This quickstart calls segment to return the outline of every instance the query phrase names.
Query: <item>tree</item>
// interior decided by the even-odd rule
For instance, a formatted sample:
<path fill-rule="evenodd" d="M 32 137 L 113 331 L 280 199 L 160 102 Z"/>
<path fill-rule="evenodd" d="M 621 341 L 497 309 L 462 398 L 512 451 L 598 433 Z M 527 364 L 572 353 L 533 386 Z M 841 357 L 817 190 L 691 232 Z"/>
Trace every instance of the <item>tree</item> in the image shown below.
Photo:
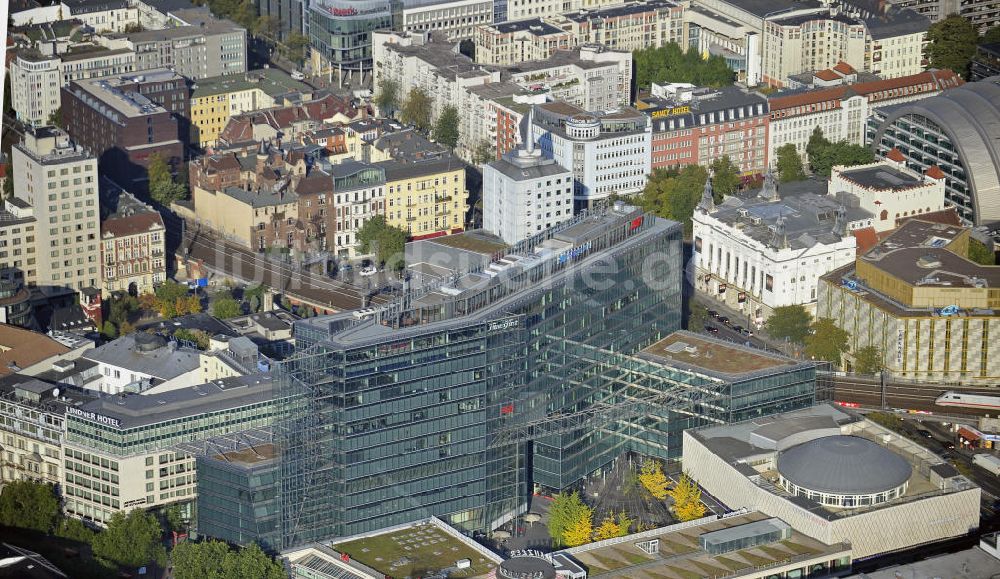
<path fill-rule="evenodd" d="M 584 509 L 576 513 L 576 517 L 563 534 L 563 543 L 569 547 L 576 547 L 590 542 L 593 534 L 592 521 L 592 513 L 590 507 L 584 507 Z"/>
<path fill-rule="evenodd" d="M 389 78 L 383 77 L 379 83 L 375 97 L 375 104 L 381 114 L 385 116 L 391 116 L 399 107 L 399 96 L 400 88 L 398 82 Z"/>
<path fill-rule="evenodd" d="M 648 179 L 643 192 L 636 200 L 640 206 L 656 215 L 684 223 L 686 233 L 691 233 L 691 217 L 701 197 L 708 174 L 705 168 L 698 165 L 689 165 L 676 172 L 660 168 L 654 170 Z"/>
<path fill-rule="evenodd" d="M 301 65 L 305 59 L 307 51 L 310 45 L 310 41 L 308 37 L 302 34 L 296 32 L 289 35 L 284 44 L 286 57 L 297 65 Z"/>
<path fill-rule="evenodd" d="M 64 517 L 55 528 L 55 535 L 58 537 L 88 544 L 92 543 L 95 535 L 95 532 L 78 519 L 69 517 Z"/>
<path fill-rule="evenodd" d="M 22 480 L 7 482 L 0 494 L 0 523 L 6 526 L 23 528 L 48 533 L 55 524 L 59 515 L 59 501 L 55 493 L 53 485 Z"/>
<path fill-rule="evenodd" d="M 976 239 L 969 239 L 968 258 L 972 261 L 982 265 L 996 265 L 996 256 L 993 250 L 982 242 Z"/>
<path fill-rule="evenodd" d="M 175 181 L 173 177 L 169 166 L 159 153 L 154 153 L 150 158 L 147 168 L 148 180 L 150 197 L 156 202 L 164 206 L 169 206 L 172 202 L 180 200 L 186 197 L 187 193 L 186 185 Z"/>
<path fill-rule="evenodd" d="M 213 301 L 212 308 L 213 316 L 220 319 L 228 319 L 236 317 L 242 314 L 240 303 L 230 296 L 226 296 L 217 298 Z"/>
<path fill-rule="evenodd" d="M 558 546 L 567 545 L 566 535 L 570 528 L 584 519 L 590 520 L 592 513 L 591 509 L 581 501 L 578 493 L 574 491 L 570 493 L 561 493 L 555 496 L 550 507 L 548 529 L 550 536 L 553 540 L 554 545 Z M 579 532 L 583 529 L 575 529 Z"/>
<path fill-rule="evenodd" d="M 643 461 L 638 478 L 643 487 L 655 498 L 659 500 L 665 499 L 668 495 L 667 487 L 668 485 L 668 479 L 664 474 L 660 463 L 653 459 L 647 458 Z"/>
<path fill-rule="evenodd" d="M 492 162 L 496 159 L 495 147 L 488 140 L 484 139 L 479 142 L 472 151 L 472 164 L 476 165 L 480 165 Z"/>
<path fill-rule="evenodd" d="M 50 125 L 62 128 L 64 128 L 62 113 L 61 107 L 54 110 L 48 117 L 47 122 Z"/>
<path fill-rule="evenodd" d="M 201 330 L 192 330 L 185 328 L 178 328 L 172 335 L 177 339 L 193 343 L 199 350 L 207 350 L 210 346 L 210 340 L 211 336 L 206 332 Z"/>
<path fill-rule="evenodd" d="M 1000 24 L 989 29 L 985 32 L 980 40 L 979 44 L 989 44 L 1000 43 Z"/>
<path fill-rule="evenodd" d="M 789 143 L 782 146 L 777 149 L 777 161 L 776 165 L 779 176 L 779 182 L 784 183 L 803 180 L 806 176 L 802 165 L 801 158 L 794 143 Z"/>
<path fill-rule="evenodd" d="M 689 309 L 688 322 L 687 328 L 692 331 L 697 331 L 704 326 L 708 318 L 707 308 L 700 304 L 690 300 L 688 305 Z"/>
<path fill-rule="evenodd" d="M 252 544 L 244 548 L 228 552 L 223 561 L 223 579 L 238 579 L 250 577 L 264 579 L 283 579 L 287 577 L 281 564 L 275 561 L 265 553 L 261 549 L 257 544 Z"/>
<path fill-rule="evenodd" d="M 704 516 L 705 508 L 700 499 L 701 495 L 701 491 L 696 482 L 686 473 L 684 473 L 669 493 L 674 502 L 673 508 L 676 516 L 682 521 L 687 521 L 696 519 Z"/>
<path fill-rule="evenodd" d="M 167 280 L 155 289 L 155 305 L 161 316 L 168 318 L 173 318 L 181 315 L 177 310 L 177 304 L 179 299 L 187 297 L 189 289 L 184 285 L 171 280 Z"/>
<path fill-rule="evenodd" d="M 431 114 L 432 106 L 432 102 L 430 96 L 424 91 L 417 87 L 411 88 L 404 101 L 400 114 L 401 120 L 405 123 L 414 125 L 421 132 L 429 132 L 432 126 Z"/>
<path fill-rule="evenodd" d="M 175 579 L 186 579 L 221 578 L 222 565 L 229 552 L 229 547 L 223 541 L 210 540 L 202 542 L 185 541 L 180 543 L 172 550 L 170 557 L 174 572 Z"/>
<path fill-rule="evenodd" d="M 731 85 L 735 79 L 735 74 L 728 66 L 723 57 L 714 55 L 704 58 L 696 48 L 690 48 L 686 51 L 677 43 L 669 43 L 662 46 L 640 49 L 633 52 L 633 67 L 637 88 L 648 88 L 652 83 L 675 82 L 686 82 L 701 86 L 723 87 Z"/>
<path fill-rule="evenodd" d="M 108 340 L 112 340 L 116 338 L 118 334 L 118 330 L 112 321 L 106 320 L 103 324 L 101 330 L 101 334 L 104 339 Z"/>
<path fill-rule="evenodd" d="M 839 366 L 842 353 L 846 352 L 849 336 L 847 332 L 837 326 L 831 318 L 819 318 L 811 327 L 812 333 L 805 338 L 805 353 L 815 359 L 829 361 Z"/>
<path fill-rule="evenodd" d="M 137 567 L 155 562 L 160 565 L 166 564 L 166 553 L 161 541 L 162 529 L 155 516 L 141 509 L 134 509 L 127 513 L 119 511 L 112 515 L 104 531 L 96 535 L 93 542 L 93 552 L 95 556 L 128 567 Z"/>
<path fill-rule="evenodd" d="M 433 135 L 436 141 L 452 149 L 456 148 L 459 138 L 459 115 L 456 107 L 452 105 L 446 105 L 442 111 L 434 126 Z"/>
<path fill-rule="evenodd" d="M 376 263 L 385 264 L 392 269 L 401 270 L 404 266 L 404 249 L 407 235 L 405 231 L 389 225 L 384 216 L 378 215 L 365 221 L 357 235 L 359 249 L 362 254 L 374 253 Z"/>
<path fill-rule="evenodd" d="M 880 372 L 883 368 L 883 358 L 881 350 L 874 346 L 865 346 L 857 350 L 854 354 L 854 371 L 861 374 L 875 374 Z"/>
<path fill-rule="evenodd" d="M 616 516 L 612 513 L 606 516 L 594 532 L 594 540 L 598 541 L 625 536 L 629 533 L 630 528 L 634 522 L 622 511 Z"/>
<path fill-rule="evenodd" d="M 243 300 L 248 302 L 250 306 L 250 312 L 255 313 L 260 312 L 264 301 L 264 296 L 267 291 L 267 287 L 262 284 L 258 284 L 243 291 Z"/>
<path fill-rule="evenodd" d="M 979 41 L 977 29 L 969 20 L 957 14 L 953 14 L 931 25 L 926 33 L 927 44 L 925 48 L 925 54 L 931 68 L 949 69 L 963 76 L 967 76 L 970 63 L 976 52 L 976 46 Z"/>
<path fill-rule="evenodd" d="M 727 154 L 714 160 L 711 165 L 712 173 L 712 185 L 716 203 L 723 201 L 724 196 L 735 193 L 741 182 L 741 173 L 739 167 L 734 164 Z"/>
<path fill-rule="evenodd" d="M 135 328 L 131 323 L 127 321 L 123 321 L 118 328 L 118 332 L 119 336 L 124 336 L 134 332 Z"/>
<path fill-rule="evenodd" d="M 788 305 L 775 308 L 766 323 L 766 330 L 771 337 L 801 344 L 809 333 L 809 327 L 812 317 L 802 305 Z"/>
<path fill-rule="evenodd" d="M 696 488 L 689 502 L 685 503 L 675 510 L 678 519 L 683 522 L 699 519 L 705 516 L 706 507 L 700 500 L 701 493 L 700 489 Z"/>

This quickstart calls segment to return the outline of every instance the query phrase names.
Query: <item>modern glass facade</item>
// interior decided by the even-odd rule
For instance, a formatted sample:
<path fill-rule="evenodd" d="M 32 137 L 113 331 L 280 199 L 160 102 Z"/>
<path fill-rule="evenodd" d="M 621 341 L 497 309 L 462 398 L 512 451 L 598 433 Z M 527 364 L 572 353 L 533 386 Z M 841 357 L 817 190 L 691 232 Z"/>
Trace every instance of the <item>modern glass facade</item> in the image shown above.
<path fill-rule="evenodd" d="M 241 545 L 257 542 L 267 551 L 277 547 L 278 519 L 277 482 L 278 464 L 273 452 L 259 448 L 265 451 L 263 455 L 250 451 L 210 456 L 199 456 L 197 460 L 198 493 L 197 500 L 198 533 Z"/>
<path fill-rule="evenodd" d="M 389 0 L 320 0 L 311 4 L 308 10 L 310 42 L 313 50 L 318 51 L 324 65 L 338 71 L 349 72 L 364 72 L 372 70 L 372 31 L 392 28 L 392 19 Z"/>

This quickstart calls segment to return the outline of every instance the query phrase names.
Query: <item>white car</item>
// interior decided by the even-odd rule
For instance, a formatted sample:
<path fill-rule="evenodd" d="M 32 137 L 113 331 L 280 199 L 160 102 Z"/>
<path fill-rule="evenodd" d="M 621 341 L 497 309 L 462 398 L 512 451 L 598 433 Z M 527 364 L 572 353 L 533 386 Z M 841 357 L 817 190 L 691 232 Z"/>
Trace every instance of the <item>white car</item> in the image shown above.
<path fill-rule="evenodd" d="M 299 81 L 304 80 L 305 76 L 302 72 L 298 71 L 293 71 L 290 75 L 292 79 L 297 80 Z"/>
<path fill-rule="evenodd" d="M 364 277 L 372 276 L 378 273 L 380 271 L 376 267 L 372 266 L 364 268 L 360 270 L 360 275 Z"/>

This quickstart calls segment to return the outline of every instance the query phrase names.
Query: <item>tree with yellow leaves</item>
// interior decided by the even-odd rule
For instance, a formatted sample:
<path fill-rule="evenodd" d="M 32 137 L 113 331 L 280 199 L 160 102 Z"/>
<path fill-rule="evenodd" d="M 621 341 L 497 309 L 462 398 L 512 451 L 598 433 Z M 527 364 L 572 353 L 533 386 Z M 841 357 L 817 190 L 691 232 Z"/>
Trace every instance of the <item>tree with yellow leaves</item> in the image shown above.
<path fill-rule="evenodd" d="M 564 545 L 575 546 L 589 542 L 589 537 L 592 530 L 592 509 L 581 500 L 578 493 L 574 491 L 570 493 L 561 493 L 554 496 L 549 511 L 549 520 L 547 528 L 555 546 L 560 546 Z M 575 545 L 570 545 L 568 537 L 572 529 L 577 535 L 583 532 L 584 528 L 582 521 L 586 521 L 587 539 Z"/>
<path fill-rule="evenodd" d="M 643 463 L 638 478 L 643 487 L 655 498 L 659 500 L 665 499 L 668 495 L 668 479 L 664 474 L 661 466 L 659 462 L 655 460 L 647 458 Z"/>
<path fill-rule="evenodd" d="M 598 527 L 594 532 L 594 540 L 599 541 L 627 535 L 633 522 L 623 510 L 617 516 L 617 520 L 613 514 L 606 516 Z"/>
<path fill-rule="evenodd" d="M 565 531 L 563 535 L 563 543 L 569 547 L 576 547 L 591 542 L 591 538 L 593 534 L 592 521 L 592 513 L 591 508 L 587 507 L 578 513 L 576 518 Z"/>
<path fill-rule="evenodd" d="M 701 491 L 696 482 L 685 472 L 675 485 L 668 492 L 674 502 L 674 514 L 682 521 L 687 521 L 696 519 L 704 516 L 705 508 L 701 501 Z"/>

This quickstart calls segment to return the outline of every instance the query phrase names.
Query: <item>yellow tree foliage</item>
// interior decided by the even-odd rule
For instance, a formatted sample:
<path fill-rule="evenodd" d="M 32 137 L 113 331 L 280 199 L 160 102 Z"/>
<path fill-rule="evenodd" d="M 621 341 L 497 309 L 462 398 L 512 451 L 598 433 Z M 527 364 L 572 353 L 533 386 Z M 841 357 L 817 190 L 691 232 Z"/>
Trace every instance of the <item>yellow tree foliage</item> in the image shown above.
<path fill-rule="evenodd" d="M 592 521 L 592 512 L 589 507 L 580 511 L 577 519 L 573 521 L 565 531 L 563 537 L 563 541 L 566 546 L 571 547 L 579 546 L 590 542 L 593 534 Z"/>
<path fill-rule="evenodd" d="M 659 500 L 665 499 L 669 494 L 667 489 L 668 481 L 662 470 L 660 463 L 652 459 L 646 458 L 643 463 L 638 478 L 643 487 L 655 498 Z"/>
<path fill-rule="evenodd" d="M 706 508 L 704 504 L 699 500 L 689 502 L 676 509 L 676 514 L 678 519 L 683 522 L 689 521 L 701 518 L 705 516 Z"/>
<path fill-rule="evenodd" d="M 594 540 L 599 541 L 623 536 L 627 535 L 633 522 L 624 511 L 617 515 L 617 519 L 612 513 L 606 516 L 598 527 L 594 532 Z"/>
<path fill-rule="evenodd" d="M 674 501 L 674 511 L 677 517 L 682 521 L 688 521 L 703 517 L 706 510 L 700 499 L 701 497 L 701 491 L 695 482 L 688 474 L 684 473 L 676 484 L 669 492 Z"/>

